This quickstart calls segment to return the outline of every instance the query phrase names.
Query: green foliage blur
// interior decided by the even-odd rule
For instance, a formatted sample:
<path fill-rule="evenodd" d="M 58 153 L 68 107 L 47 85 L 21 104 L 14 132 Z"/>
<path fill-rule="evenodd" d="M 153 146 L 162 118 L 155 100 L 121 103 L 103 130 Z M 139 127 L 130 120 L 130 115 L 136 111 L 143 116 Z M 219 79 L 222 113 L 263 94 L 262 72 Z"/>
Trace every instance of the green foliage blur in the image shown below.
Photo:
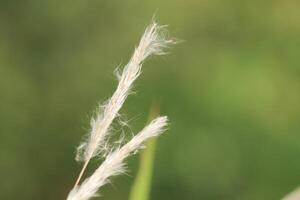
<path fill-rule="evenodd" d="M 300 185 L 300 12 L 300 0 L 254 0 L 250 1 L 232 0 L 153 0 L 149 1 L 129 0 L 123 1 L 107 0 L 0 0 L 0 199 L 44 200 L 65 199 L 82 166 L 74 161 L 75 149 L 89 127 L 89 119 L 99 102 L 105 101 L 112 93 L 117 83 L 113 71 L 118 66 L 126 64 L 145 27 L 149 24 L 154 13 L 159 24 L 169 24 L 170 34 L 184 41 L 170 49 L 170 54 L 163 57 L 154 57 L 145 63 L 142 76 L 138 80 L 134 89 L 137 93 L 129 97 L 122 111 L 132 128 L 125 131 L 130 135 L 141 129 L 147 121 L 148 112 L 153 98 L 161 101 L 161 113 L 169 116 L 171 123 L 168 132 L 158 140 L 154 166 L 151 199 L 156 200 L 200 200 L 269 200 L 279 199 Z M 128 175 L 117 177 L 101 191 L 103 197 L 98 199 L 122 200 L 127 199 L 138 167 L 138 155 L 128 159 Z M 98 166 L 99 161 L 94 161 L 88 171 L 87 176 Z"/>

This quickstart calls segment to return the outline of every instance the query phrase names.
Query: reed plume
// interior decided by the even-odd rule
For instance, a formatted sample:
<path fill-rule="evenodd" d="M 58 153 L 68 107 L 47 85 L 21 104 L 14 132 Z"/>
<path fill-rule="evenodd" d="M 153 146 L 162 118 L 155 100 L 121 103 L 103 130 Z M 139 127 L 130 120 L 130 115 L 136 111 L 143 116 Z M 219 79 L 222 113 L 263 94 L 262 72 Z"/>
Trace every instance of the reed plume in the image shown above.
<path fill-rule="evenodd" d="M 76 186 L 69 194 L 67 200 L 87 200 L 93 197 L 97 196 L 97 192 L 100 187 L 104 185 L 108 182 L 110 177 L 117 175 L 124 172 L 124 159 L 128 157 L 131 153 L 136 151 L 143 147 L 143 142 L 152 137 L 155 137 L 161 134 L 164 130 L 167 124 L 167 117 L 159 117 L 154 120 L 139 133 L 135 136 L 127 143 L 120 148 L 116 149 L 108 155 L 104 161 L 92 175 L 83 182 L 80 186 Z"/>
<path fill-rule="evenodd" d="M 80 160 L 84 162 L 83 167 L 75 184 L 75 186 L 79 184 L 81 178 L 90 160 L 94 157 L 100 154 L 105 148 L 106 143 L 109 132 L 110 127 L 114 119 L 119 115 L 119 111 L 126 99 L 129 94 L 134 82 L 138 77 L 141 73 L 141 68 L 144 60 L 152 55 L 161 55 L 165 53 L 163 49 L 169 46 L 167 45 L 174 43 L 174 40 L 170 39 L 166 39 L 164 33 L 164 26 L 159 26 L 156 22 L 152 22 L 146 29 L 128 64 L 126 64 L 121 74 L 122 75 L 118 75 L 119 82 L 115 92 L 112 96 L 102 108 L 102 112 L 97 113 L 97 116 L 91 120 L 91 131 L 88 136 L 87 140 L 80 145 L 77 150 L 76 160 Z"/>
<path fill-rule="evenodd" d="M 300 188 L 297 188 L 297 189 L 285 196 L 282 200 L 299 200 L 300 198 Z"/>

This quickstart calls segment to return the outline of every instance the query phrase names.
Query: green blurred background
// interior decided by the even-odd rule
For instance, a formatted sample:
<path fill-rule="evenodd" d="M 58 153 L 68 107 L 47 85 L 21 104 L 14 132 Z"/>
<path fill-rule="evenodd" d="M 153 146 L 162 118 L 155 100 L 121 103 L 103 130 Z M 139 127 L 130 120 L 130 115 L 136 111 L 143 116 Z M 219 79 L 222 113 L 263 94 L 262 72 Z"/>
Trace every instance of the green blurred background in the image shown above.
<path fill-rule="evenodd" d="M 151 196 L 153 200 L 179 199 L 198 200 L 277 200 L 300 184 L 300 14 L 300 0 L 254 0 L 250 1 L 232 0 L 153 0 L 149 1 L 129 0 L 124 1 L 110 0 L 0 0 L 0 195 L 0 199 L 47 200 L 64 199 L 74 183 L 81 166 L 74 161 L 75 148 L 89 127 L 89 118 L 99 102 L 106 100 L 112 93 L 117 83 L 112 71 L 118 66 L 126 64 L 145 27 L 149 24 L 154 13 L 158 22 L 169 25 L 170 34 L 184 41 L 173 48 L 168 56 L 153 57 L 144 65 L 144 72 L 136 84 L 136 94 L 130 96 L 121 112 L 130 120 L 131 129 L 134 133 L 142 128 L 146 121 L 151 104 L 156 98 L 161 101 L 161 113 L 169 116 L 171 123 L 168 133 L 158 140 Z M 113 179 L 113 183 L 102 190 L 103 199 L 118 200 L 127 198 L 138 167 L 138 155 L 129 159 L 129 176 L 121 176 Z M 89 169 L 89 175 L 99 163 L 94 162 Z"/>

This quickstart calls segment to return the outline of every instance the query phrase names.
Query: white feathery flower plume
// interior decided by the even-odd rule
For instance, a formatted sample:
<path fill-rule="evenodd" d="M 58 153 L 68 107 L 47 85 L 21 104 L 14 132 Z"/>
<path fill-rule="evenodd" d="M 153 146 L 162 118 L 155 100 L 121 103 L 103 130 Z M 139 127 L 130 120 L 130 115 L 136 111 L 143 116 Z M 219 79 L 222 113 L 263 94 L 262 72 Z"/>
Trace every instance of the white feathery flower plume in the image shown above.
<path fill-rule="evenodd" d="M 140 74 L 142 65 L 144 60 L 148 57 L 152 55 L 160 55 L 164 54 L 164 48 L 168 47 L 168 45 L 174 43 L 174 40 L 170 39 L 166 39 L 164 33 L 164 26 L 160 26 L 154 22 L 146 28 L 146 29 L 128 64 L 124 68 L 121 75 L 118 76 L 119 82 L 116 90 L 110 99 L 109 99 L 107 104 L 103 106 L 102 112 L 100 111 L 95 118 L 91 120 L 91 131 L 86 141 L 78 147 L 76 159 L 84 161 L 83 167 L 75 184 L 76 187 L 79 183 L 81 178 L 90 160 L 94 157 L 100 154 L 105 148 L 106 143 L 109 132 L 110 127 L 113 121 L 118 115 L 119 111 L 126 99 L 129 94 L 134 82 Z"/>
<path fill-rule="evenodd" d="M 300 188 L 297 188 L 297 189 L 285 196 L 282 200 L 300 200 Z"/>
<path fill-rule="evenodd" d="M 90 136 L 86 144 L 80 146 L 84 147 L 83 156 L 83 160 L 85 161 L 90 159 L 99 153 L 107 135 L 110 126 L 115 117 L 117 116 L 119 111 L 126 99 L 133 84 L 133 83 L 140 74 L 143 61 L 150 55 L 160 55 L 164 53 L 163 48 L 174 41 L 170 40 L 166 40 L 161 33 L 163 27 L 154 22 L 149 26 L 147 27 L 145 32 L 140 41 L 140 42 L 128 64 L 125 66 L 121 76 L 119 76 L 119 82 L 116 90 L 113 95 L 108 102 L 104 107 L 103 112 L 98 113 L 97 119 L 92 119 L 91 123 L 92 129 Z"/>
<path fill-rule="evenodd" d="M 155 137 L 161 134 L 164 130 L 167 124 L 167 117 L 159 117 L 154 120 L 148 125 L 139 133 L 131 139 L 128 143 L 117 149 L 108 155 L 104 161 L 92 175 L 83 182 L 80 186 L 76 186 L 69 194 L 67 200 L 87 200 L 93 197 L 97 196 L 97 192 L 99 188 L 106 184 L 111 176 L 114 176 L 124 172 L 124 159 L 128 157 L 132 153 L 138 150 L 143 147 L 143 142 L 152 137 Z"/>

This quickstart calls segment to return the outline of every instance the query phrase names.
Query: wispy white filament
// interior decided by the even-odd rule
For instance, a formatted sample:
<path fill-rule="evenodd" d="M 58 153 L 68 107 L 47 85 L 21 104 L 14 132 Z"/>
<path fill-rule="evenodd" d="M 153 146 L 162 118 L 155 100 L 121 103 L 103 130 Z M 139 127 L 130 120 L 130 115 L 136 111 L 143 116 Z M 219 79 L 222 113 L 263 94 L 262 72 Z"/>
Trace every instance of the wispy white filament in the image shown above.
<path fill-rule="evenodd" d="M 300 200 L 300 188 L 297 189 L 286 196 L 281 200 Z"/>
<path fill-rule="evenodd" d="M 145 141 L 150 138 L 160 135 L 164 130 L 167 124 L 167 117 L 159 117 L 154 120 L 139 133 L 135 136 L 125 145 L 109 154 L 104 161 L 92 175 L 83 182 L 80 186 L 76 186 L 69 194 L 67 200 L 87 200 L 93 197 L 97 196 L 97 192 L 101 186 L 105 185 L 109 180 L 110 177 L 117 175 L 124 172 L 124 159 L 128 157 L 131 153 L 136 151 L 140 149 Z"/>
<path fill-rule="evenodd" d="M 90 159 L 99 154 L 104 148 L 105 142 L 108 135 L 110 126 L 113 121 L 118 115 L 119 111 L 127 97 L 132 87 L 133 83 L 141 73 L 141 68 L 144 60 L 151 55 L 159 55 L 164 54 L 163 49 L 175 41 L 166 39 L 164 35 L 164 26 L 160 26 L 154 22 L 147 27 L 142 37 L 138 46 L 135 50 L 132 57 L 127 65 L 125 66 L 121 75 L 119 75 L 119 82 L 116 90 L 110 99 L 109 99 L 107 104 L 103 106 L 103 111 L 98 113 L 95 119 L 92 119 L 91 124 L 91 132 L 88 137 L 87 141 L 82 144 L 78 147 L 77 160 L 82 160 L 88 163 Z"/>

